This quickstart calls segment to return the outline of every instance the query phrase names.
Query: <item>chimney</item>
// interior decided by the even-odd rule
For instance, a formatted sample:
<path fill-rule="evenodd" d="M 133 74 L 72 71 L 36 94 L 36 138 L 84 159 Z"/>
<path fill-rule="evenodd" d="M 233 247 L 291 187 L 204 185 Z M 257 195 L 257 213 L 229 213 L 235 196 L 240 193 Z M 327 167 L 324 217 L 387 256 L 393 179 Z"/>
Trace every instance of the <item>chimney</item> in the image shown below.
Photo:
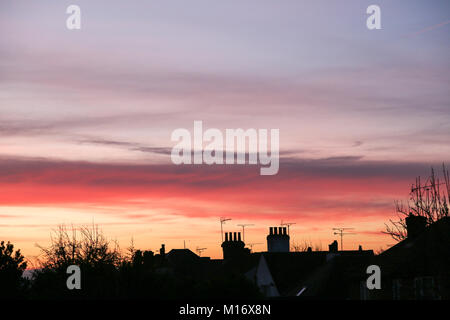
<path fill-rule="evenodd" d="M 411 212 L 408 217 L 405 220 L 407 228 L 407 237 L 410 238 L 414 238 L 421 234 L 426 228 L 427 220 L 425 217 L 421 216 L 413 215 Z"/>
<path fill-rule="evenodd" d="M 225 234 L 226 235 L 225 240 L 221 246 L 223 251 L 223 255 L 224 259 L 236 259 L 241 258 L 247 254 L 250 254 L 250 249 L 246 248 L 244 243 L 241 239 L 241 232 L 230 232 Z"/>
<path fill-rule="evenodd" d="M 289 252 L 290 250 L 290 239 L 289 235 L 287 235 L 285 227 L 270 227 L 269 230 L 269 234 L 267 237 L 267 248 L 268 252 Z"/>
<path fill-rule="evenodd" d="M 329 252 L 338 252 L 338 242 L 335 240 L 334 239 L 333 244 L 332 242 L 329 246 Z"/>

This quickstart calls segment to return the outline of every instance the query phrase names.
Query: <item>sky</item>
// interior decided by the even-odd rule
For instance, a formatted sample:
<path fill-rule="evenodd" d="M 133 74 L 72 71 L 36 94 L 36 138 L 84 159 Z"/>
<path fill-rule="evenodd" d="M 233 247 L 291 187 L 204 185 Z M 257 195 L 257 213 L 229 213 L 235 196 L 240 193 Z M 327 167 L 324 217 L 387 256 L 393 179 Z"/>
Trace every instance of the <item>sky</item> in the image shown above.
<path fill-rule="evenodd" d="M 276 0 L 190 1 L 96 1 L 4 0 L 0 7 L 0 240 L 11 240 L 29 259 L 40 254 L 36 244 L 48 245 L 51 231 L 59 225 L 98 224 L 109 238 L 118 240 L 125 249 L 133 238 L 135 247 L 157 251 L 163 242 L 167 248 L 207 248 L 201 255 L 221 258 L 219 217 L 232 218 L 224 226 L 224 231 L 240 231 L 238 224 L 251 223 L 245 233 L 246 243 L 256 243 L 254 251 L 266 250 L 265 238 L 269 227 L 279 225 L 281 221 L 296 223 L 291 228 L 291 243 L 309 242 L 325 249 L 335 238 L 332 227 L 352 227 L 357 234 L 344 238 L 344 248 L 385 249 L 395 241 L 382 233 L 388 220 L 396 218 L 394 200 L 407 200 L 410 187 L 416 176 L 426 176 L 432 167 L 450 161 L 450 129 L 449 58 L 450 4 L 447 0 L 344 1 Z M 171 133 L 178 128 L 193 129 L 194 120 L 202 120 L 204 128 L 275 128 L 280 130 L 280 169 L 276 176 L 261 176 L 256 165 L 175 165 L 170 161 Z M 381 30 L 368 30 L 366 8 L 373 3 L 381 7 Z M 66 9 L 71 3 L 81 7 L 81 30 L 68 30 Z"/>

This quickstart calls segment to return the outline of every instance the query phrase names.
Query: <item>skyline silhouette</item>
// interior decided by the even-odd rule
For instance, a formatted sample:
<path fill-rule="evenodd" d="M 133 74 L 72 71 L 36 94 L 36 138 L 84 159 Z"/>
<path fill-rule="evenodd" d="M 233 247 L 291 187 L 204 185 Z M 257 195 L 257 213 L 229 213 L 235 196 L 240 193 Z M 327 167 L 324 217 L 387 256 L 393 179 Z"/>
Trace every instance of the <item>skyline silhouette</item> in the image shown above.
<path fill-rule="evenodd" d="M 344 237 L 344 248 L 385 250 L 395 243 L 385 232 L 385 223 L 397 218 L 395 201 L 408 199 L 415 176 L 428 177 L 431 168 L 450 162 L 450 98 L 448 91 L 450 81 L 448 1 L 398 0 L 379 0 L 383 28 L 370 31 L 366 25 L 368 0 L 324 3 L 311 1 L 265 1 L 249 0 L 236 2 L 198 0 L 197 5 L 188 6 L 182 1 L 75 1 L 82 11 L 81 29 L 68 30 L 66 6 L 50 0 L 28 1 L 2 1 L 0 10 L 0 240 L 10 240 L 27 257 L 37 256 L 40 251 L 34 244 L 48 245 L 50 231 L 60 225 L 100 225 L 108 237 L 127 247 L 132 238 L 137 248 L 156 251 L 162 242 L 169 248 L 203 249 L 202 257 L 222 257 L 220 216 L 233 219 L 223 225 L 223 232 L 238 232 L 243 224 L 254 224 L 245 230 L 245 242 L 260 251 L 269 226 L 278 225 L 282 220 L 297 223 L 290 228 L 291 244 L 307 242 L 324 248 L 338 238 L 332 228 L 352 227 L 357 235 Z M 174 165 L 169 157 L 172 149 L 171 133 L 178 128 L 191 128 L 194 121 L 202 121 L 204 129 L 215 128 L 222 131 L 233 128 L 279 129 L 279 169 L 274 176 L 261 176 L 258 165 Z"/>

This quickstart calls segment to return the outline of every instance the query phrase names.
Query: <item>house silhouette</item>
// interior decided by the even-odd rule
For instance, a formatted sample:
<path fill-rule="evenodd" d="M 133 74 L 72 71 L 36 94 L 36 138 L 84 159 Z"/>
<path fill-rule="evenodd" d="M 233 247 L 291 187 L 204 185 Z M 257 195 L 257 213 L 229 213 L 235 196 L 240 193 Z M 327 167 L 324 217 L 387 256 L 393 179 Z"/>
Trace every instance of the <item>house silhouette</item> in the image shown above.
<path fill-rule="evenodd" d="M 220 276 L 239 275 L 257 287 L 262 295 L 268 298 L 289 297 L 293 299 L 403 299 L 449 299 L 450 243 L 450 218 L 444 218 L 427 227 L 425 219 L 411 215 L 407 220 L 408 238 L 376 256 L 372 250 L 363 250 L 361 246 L 356 250 L 339 250 L 337 240 L 330 244 L 327 251 L 314 251 L 310 248 L 303 252 L 290 252 L 289 247 L 290 238 L 284 227 L 271 227 L 267 236 L 267 252 L 251 252 L 242 240 L 240 232 L 225 233 L 225 239 L 221 245 L 223 250 L 223 259 L 211 259 L 207 257 L 201 257 L 188 249 L 173 249 L 166 255 L 164 245 L 154 259 L 159 262 L 158 272 L 172 274 L 188 274 L 196 279 L 207 279 Z M 381 270 L 382 285 L 380 290 L 367 288 L 366 281 L 369 276 L 366 271 L 369 265 L 378 265 Z"/>
<path fill-rule="evenodd" d="M 401 300 L 420 299 L 433 300 L 450 299 L 450 217 L 445 217 L 426 227 L 426 218 L 411 215 L 406 218 L 407 230 L 407 238 L 374 258 L 372 262 L 380 267 L 382 276 L 381 290 L 366 291 L 364 297 L 368 299 L 388 299 Z"/>

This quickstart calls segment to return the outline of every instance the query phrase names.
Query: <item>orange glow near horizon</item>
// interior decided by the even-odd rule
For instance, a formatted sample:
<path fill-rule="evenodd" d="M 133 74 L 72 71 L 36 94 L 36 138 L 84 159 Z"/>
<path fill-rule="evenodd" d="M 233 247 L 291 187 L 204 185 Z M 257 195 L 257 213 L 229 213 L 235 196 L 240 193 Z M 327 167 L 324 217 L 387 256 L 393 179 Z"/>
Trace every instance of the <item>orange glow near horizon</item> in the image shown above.
<path fill-rule="evenodd" d="M 98 224 L 110 240 L 118 240 L 122 249 L 126 249 L 133 239 L 136 248 L 157 252 L 163 242 L 167 249 L 182 248 L 184 244 L 193 251 L 198 247 L 207 247 L 202 255 L 221 259 L 219 216 L 232 218 L 224 226 L 224 231 L 242 231 L 237 225 L 243 223 L 255 224 L 246 230 L 246 243 L 257 243 L 253 251 L 266 251 L 266 234 L 270 226 L 278 226 L 282 220 L 296 223 L 291 229 L 291 244 L 305 242 L 326 251 L 329 243 L 338 238 L 333 235 L 332 227 L 353 227 L 358 235 L 346 236 L 344 241 L 345 249 L 357 249 L 360 244 L 366 249 L 385 249 L 393 241 L 386 235 L 381 233 L 389 219 L 394 217 L 394 200 L 405 198 L 407 181 L 400 179 L 395 180 L 388 177 L 341 177 L 313 172 L 305 173 L 298 169 L 281 170 L 280 175 L 261 177 L 256 170 L 249 170 L 247 166 L 226 167 L 204 167 L 160 165 L 113 165 L 70 162 L 46 162 L 30 160 L 18 165 L 9 176 L 0 183 L 0 216 L 2 220 L 0 227 L 4 239 L 12 241 L 31 260 L 40 253 L 35 244 L 48 245 L 51 231 L 61 224 L 78 226 Z"/>

